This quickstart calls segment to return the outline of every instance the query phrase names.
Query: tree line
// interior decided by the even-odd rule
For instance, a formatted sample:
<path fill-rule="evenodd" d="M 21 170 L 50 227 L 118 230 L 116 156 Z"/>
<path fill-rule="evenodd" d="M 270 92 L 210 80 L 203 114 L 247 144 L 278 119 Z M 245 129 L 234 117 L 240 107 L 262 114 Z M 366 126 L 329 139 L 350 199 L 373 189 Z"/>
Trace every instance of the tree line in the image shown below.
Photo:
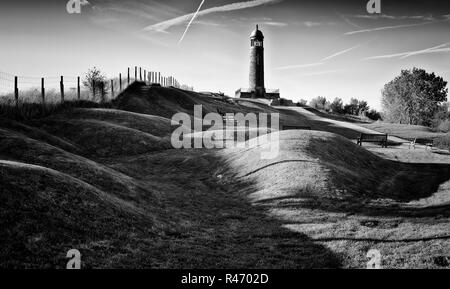
<path fill-rule="evenodd" d="M 337 114 L 359 116 L 366 117 L 373 120 L 382 120 L 386 122 L 402 124 L 428 126 L 440 131 L 450 132 L 450 105 L 447 101 L 448 90 L 447 83 L 442 77 L 438 76 L 434 73 L 429 73 L 422 69 L 415 67 L 409 70 L 402 70 L 401 74 L 385 85 L 382 91 L 382 109 L 380 113 L 374 109 L 370 109 L 366 101 L 352 98 L 349 103 L 344 104 L 341 98 L 336 98 L 331 102 L 321 95 L 313 99 L 309 103 L 305 100 L 301 100 L 296 104 L 299 106 L 304 106 L 308 105 L 313 108 L 320 110 Z"/>
<path fill-rule="evenodd" d="M 315 109 L 321 110 L 337 114 L 346 115 L 350 115 L 357 116 L 366 117 L 372 120 L 377 120 L 381 119 L 381 114 L 374 109 L 371 109 L 366 101 L 352 98 L 349 103 L 345 104 L 341 98 L 335 98 L 332 102 L 328 101 L 326 97 L 320 96 L 314 98 L 309 102 L 309 106 Z M 298 104 L 299 106 L 303 106 L 307 104 L 307 100 L 301 100 Z"/>

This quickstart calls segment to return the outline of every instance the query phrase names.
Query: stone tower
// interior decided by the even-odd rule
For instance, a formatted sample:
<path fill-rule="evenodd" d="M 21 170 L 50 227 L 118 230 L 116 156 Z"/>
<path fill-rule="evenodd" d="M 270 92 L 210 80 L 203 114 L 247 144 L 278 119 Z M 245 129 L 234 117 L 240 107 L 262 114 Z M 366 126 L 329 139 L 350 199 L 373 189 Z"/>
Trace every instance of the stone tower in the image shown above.
<path fill-rule="evenodd" d="M 264 37 L 263 33 L 259 29 L 257 24 L 256 26 L 256 30 L 253 31 L 250 37 L 251 42 L 250 57 L 249 86 L 250 90 L 254 92 L 253 98 L 265 98 L 264 72 Z"/>

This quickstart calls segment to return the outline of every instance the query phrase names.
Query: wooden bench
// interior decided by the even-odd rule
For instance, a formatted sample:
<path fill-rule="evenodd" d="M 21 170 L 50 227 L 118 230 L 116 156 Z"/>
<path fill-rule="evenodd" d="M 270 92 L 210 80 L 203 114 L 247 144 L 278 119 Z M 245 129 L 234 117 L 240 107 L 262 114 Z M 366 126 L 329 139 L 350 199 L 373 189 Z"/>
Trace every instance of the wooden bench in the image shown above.
<path fill-rule="evenodd" d="M 433 140 L 428 139 L 414 138 L 416 139 L 412 139 L 409 145 L 409 148 L 410 150 L 412 146 L 414 150 L 416 148 L 416 144 L 423 145 L 424 145 L 426 150 L 429 148 L 432 149 L 434 144 L 433 141 Z"/>
<path fill-rule="evenodd" d="M 282 130 L 311 130 L 311 127 L 306 126 L 302 126 L 288 125 L 283 125 L 282 128 Z"/>
<path fill-rule="evenodd" d="M 379 143 L 381 146 L 387 148 L 388 136 L 387 134 L 369 134 L 361 133 L 359 137 L 357 139 L 357 144 L 361 146 L 363 142 Z"/>

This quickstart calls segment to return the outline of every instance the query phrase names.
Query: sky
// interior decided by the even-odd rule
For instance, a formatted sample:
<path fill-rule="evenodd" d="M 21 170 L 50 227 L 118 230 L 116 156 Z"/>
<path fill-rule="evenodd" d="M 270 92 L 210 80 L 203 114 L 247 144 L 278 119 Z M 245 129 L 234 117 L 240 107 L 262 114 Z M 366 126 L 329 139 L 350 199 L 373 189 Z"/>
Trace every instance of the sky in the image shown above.
<path fill-rule="evenodd" d="M 66 9 L 67 0 L 1 0 L 0 5 L 0 72 L 37 77 L 67 75 L 83 75 L 90 68 L 96 65 L 112 78 L 130 67 L 138 66 L 176 77 L 180 82 L 194 86 L 196 91 L 224 92 L 232 97 L 238 88 L 248 87 L 250 35 L 257 23 L 265 36 L 265 59 L 266 89 L 280 89 L 281 97 L 297 101 L 301 99 L 309 100 L 317 96 L 324 96 L 331 100 L 338 96 L 347 102 L 353 97 L 366 100 L 372 108 L 380 109 L 381 89 L 404 69 L 419 67 L 442 76 L 446 81 L 450 80 L 450 1 L 381 0 L 381 14 L 369 14 L 366 8 L 367 0 L 334 1 L 330 0 L 130 0 L 84 0 L 80 14 L 69 14 Z"/>

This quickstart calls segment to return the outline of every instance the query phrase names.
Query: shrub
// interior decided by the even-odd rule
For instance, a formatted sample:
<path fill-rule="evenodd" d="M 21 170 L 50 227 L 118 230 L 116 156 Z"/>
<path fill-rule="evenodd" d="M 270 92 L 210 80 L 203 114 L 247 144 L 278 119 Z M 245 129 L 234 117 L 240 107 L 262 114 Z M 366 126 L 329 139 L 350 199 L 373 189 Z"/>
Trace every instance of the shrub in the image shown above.
<path fill-rule="evenodd" d="M 447 135 L 434 139 L 433 143 L 434 145 L 435 146 L 441 149 L 445 149 L 450 151 L 450 134 L 448 135 Z"/>
<path fill-rule="evenodd" d="M 446 119 L 444 120 L 440 120 L 436 125 L 434 128 L 435 131 L 442 132 L 446 132 L 444 133 L 450 132 L 450 119 Z"/>
<path fill-rule="evenodd" d="M 449 103 L 445 103 L 440 106 L 438 111 L 435 115 L 432 121 L 432 127 L 434 131 L 445 132 L 449 132 L 450 130 L 450 118 L 449 107 Z"/>

